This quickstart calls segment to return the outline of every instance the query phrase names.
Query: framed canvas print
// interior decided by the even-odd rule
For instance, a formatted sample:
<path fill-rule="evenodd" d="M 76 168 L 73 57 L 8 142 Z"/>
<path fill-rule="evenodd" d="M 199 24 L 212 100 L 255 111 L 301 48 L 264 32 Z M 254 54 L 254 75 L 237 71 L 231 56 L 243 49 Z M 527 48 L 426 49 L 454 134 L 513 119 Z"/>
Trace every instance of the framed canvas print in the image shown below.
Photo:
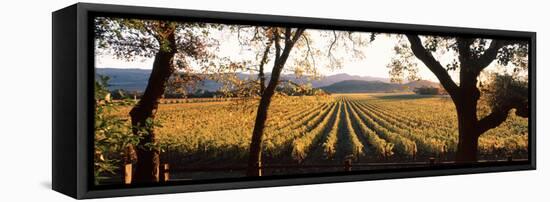
<path fill-rule="evenodd" d="M 53 13 L 53 189 L 76 198 L 89 198 L 335 182 L 523 170 L 535 170 L 535 95 L 536 33 L 529 32 L 433 26 L 249 14 L 78 3 Z"/>

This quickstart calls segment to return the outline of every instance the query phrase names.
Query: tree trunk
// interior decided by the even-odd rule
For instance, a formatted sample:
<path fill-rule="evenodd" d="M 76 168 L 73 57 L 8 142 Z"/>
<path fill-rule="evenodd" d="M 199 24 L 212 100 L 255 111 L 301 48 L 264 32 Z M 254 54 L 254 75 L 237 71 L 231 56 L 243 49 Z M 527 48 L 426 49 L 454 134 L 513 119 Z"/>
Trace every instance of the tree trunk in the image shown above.
<path fill-rule="evenodd" d="M 160 161 L 158 148 L 152 147 L 156 142 L 156 135 L 153 127 L 146 124 L 148 119 L 154 120 L 159 101 L 165 90 L 167 81 L 174 71 L 172 63 L 175 53 L 173 33 L 169 39 L 163 41 L 168 44 L 169 50 L 165 50 L 161 49 L 155 56 L 153 67 L 145 92 L 139 102 L 130 112 L 133 134 L 142 138 L 136 147 L 137 158 L 136 171 L 132 181 L 138 183 L 144 183 L 159 182 L 159 167 Z"/>
<path fill-rule="evenodd" d="M 477 161 L 478 139 L 481 133 L 478 127 L 477 109 L 477 105 L 480 95 L 480 90 L 476 87 L 477 79 L 477 75 L 466 72 L 462 72 L 461 79 L 462 83 L 459 89 L 459 96 L 455 96 L 453 99 L 457 112 L 459 136 L 459 141 L 457 146 L 456 161 L 459 162 L 473 162 Z"/>
<path fill-rule="evenodd" d="M 263 68 L 263 64 L 261 64 L 260 67 L 258 76 L 260 81 L 259 88 L 260 86 L 259 91 L 259 95 L 262 96 L 265 90 L 265 77 Z"/>
<path fill-rule="evenodd" d="M 268 108 L 270 104 L 274 91 L 266 90 L 262 95 L 258 108 L 254 127 L 250 146 L 248 167 L 247 176 L 261 176 L 261 168 L 260 170 L 261 162 L 262 138 L 264 129 L 268 114 Z"/>
<path fill-rule="evenodd" d="M 270 80 L 261 97 L 258 108 L 249 151 L 249 156 L 247 176 L 261 176 L 261 157 L 263 133 L 268 115 L 268 109 L 273 95 L 278 84 L 280 75 L 288 58 L 293 46 L 300 37 L 305 29 L 301 28 L 297 29 L 291 40 L 291 28 L 285 28 L 285 45 L 282 51 L 279 42 L 280 39 L 276 33 L 273 43 L 275 44 L 275 59 Z"/>
<path fill-rule="evenodd" d="M 279 63 L 274 65 L 274 66 L 270 81 L 268 85 L 262 94 L 258 108 L 250 146 L 248 167 L 247 176 L 261 176 L 261 161 L 262 139 L 266 121 L 268 116 L 268 109 L 272 98 L 275 92 L 276 87 L 278 84 L 279 78 L 284 64 Z"/>
<path fill-rule="evenodd" d="M 465 101 L 461 103 L 456 103 L 457 107 L 458 124 L 459 134 L 459 140 L 457 148 L 456 159 L 457 162 L 473 162 L 477 161 L 478 141 L 479 133 L 476 127 L 477 118 L 475 118 L 476 112 L 474 107 L 473 110 L 471 104 L 467 104 Z M 473 118 L 472 113 L 474 116 Z"/>

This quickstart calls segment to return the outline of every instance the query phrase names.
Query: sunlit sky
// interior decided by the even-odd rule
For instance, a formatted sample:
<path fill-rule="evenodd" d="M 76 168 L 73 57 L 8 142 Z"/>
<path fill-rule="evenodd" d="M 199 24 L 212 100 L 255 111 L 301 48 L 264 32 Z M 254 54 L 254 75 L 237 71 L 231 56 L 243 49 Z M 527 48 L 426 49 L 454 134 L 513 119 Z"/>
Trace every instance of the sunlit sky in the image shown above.
<path fill-rule="evenodd" d="M 365 57 L 360 59 L 353 57 L 342 48 L 338 48 L 334 49 L 335 55 L 341 55 L 343 60 L 342 68 L 335 70 L 322 65 L 318 65 L 318 69 L 321 74 L 326 76 L 343 73 L 351 75 L 389 78 L 389 70 L 387 67 L 394 55 L 394 46 L 399 42 L 394 36 L 386 35 L 377 35 L 376 39 L 365 47 L 361 48 Z M 219 50 L 216 54 L 228 57 L 234 60 L 251 59 L 255 58 L 254 52 L 248 50 L 244 50 L 239 44 L 236 34 L 225 31 L 216 31 L 209 35 L 219 41 Z M 125 68 L 152 69 L 153 58 L 137 58 L 132 61 L 128 61 L 117 59 L 108 54 L 96 55 L 95 63 L 97 68 Z M 320 36 L 319 31 L 310 29 L 309 33 L 314 45 L 319 48 L 327 47 L 330 38 Z M 420 78 L 425 80 L 438 81 L 434 74 L 421 62 L 417 60 Z M 436 55 L 436 57 L 444 66 L 451 61 L 452 55 Z M 327 57 L 320 56 L 316 58 L 317 63 L 323 63 L 322 61 L 327 59 Z M 449 72 L 454 80 L 458 80 L 458 76 L 456 72 Z M 266 64 L 266 72 L 269 72 L 272 67 L 272 63 Z M 365 37 L 369 37 L 370 33 L 359 33 Z M 492 69 L 496 68 L 493 63 L 488 69 Z M 293 52 L 299 50 L 293 49 Z"/>

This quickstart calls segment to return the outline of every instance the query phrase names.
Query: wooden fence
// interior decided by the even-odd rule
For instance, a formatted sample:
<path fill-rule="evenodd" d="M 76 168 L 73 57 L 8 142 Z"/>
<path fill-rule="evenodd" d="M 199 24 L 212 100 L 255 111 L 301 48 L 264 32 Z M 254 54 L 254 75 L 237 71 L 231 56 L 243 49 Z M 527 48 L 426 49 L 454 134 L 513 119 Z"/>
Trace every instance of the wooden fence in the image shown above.
<path fill-rule="evenodd" d="M 424 167 L 440 165 L 452 165 L 457 163 L 454 161 L 436 161 L 436 158 L 430 157 L 427 161 L 419 162 L 386 163 L 354 163 L 350 160 L 346 160 L 341 164 L 278 164 L 262 165 L 258 168 L 261 170 L 274 169 L 313 169 L 318 168 L 336 169 L 340 168 L 345 172 L 349 172 L 353 170 L 353 168 L 388 168 L 392 167 L 396 168 L 413 167 Z M 209 172 L 232 171 L 244 171 L 249 167 L 242 165 L 209 166 L 198 166 L 188 167 L 180 166 L 182 167 L 171 166 L 166 163 L 159 166 L 159 178 L 160 182 L 167 182 L 171 180 L 170 175 L 172 173 L 197 172 Z M 125 164 L 122 169 L 122 178 L 125 184 L 131 184 L 132 176 L 132 164 Z M 513 162 L 529 161 L 526 159 L 513 159 L 509 157 L 505 160 L 479 160 L 478 163 Z"/>

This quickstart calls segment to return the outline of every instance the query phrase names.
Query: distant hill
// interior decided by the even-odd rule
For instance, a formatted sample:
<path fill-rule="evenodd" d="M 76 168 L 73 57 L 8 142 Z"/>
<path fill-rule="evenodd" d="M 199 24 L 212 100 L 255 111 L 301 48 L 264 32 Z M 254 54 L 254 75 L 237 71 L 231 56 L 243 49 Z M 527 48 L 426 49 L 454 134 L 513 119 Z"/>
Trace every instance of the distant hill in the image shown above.
<path fill-rule="evenodd" d="M 109 90 L 122 89 L 128 91 L 134 91 L 143 92 L 146 88 L 149 76 L 151 73 L 151 69 L 131 69 L 109 68 L 96 68 L 96 78 L 100 75 L 109 77 Z M 211 91 L 211 92 L 216 91 L 223 85 L 215 81 L 211 80 L 206 80 L 201 82 L 197 89 Z M 242 74 L 238 76 L 241 78 L 245 78 L 250 75 Z"/>
<path fill-rule="evenodd" d="M 331 93 L 365 93 L 380 92 L 401 91 L 400 85 L 391 83 L 387 83 L 378 81 L 374 81 L 352 80 L 347 80 L 339 82 L 326 86 L 320 88 Z"/>
<path fill-rule="evenodd" d="M 440 85 L 434 82 L 422 80 L 420 81 L 414 81 L 404 84 L 389 83 L 385 82 L 377 81 L 350 80 L 349 80 L 346 80 L 322 87 L 320 88 L 330 93 L 365 93 L 388 92 L 398 92 L 411 91 L 415 88 L 425 86 L 436 87 Z"/>
<path fill-rule="evenodd" d="M 336 92 L 371 92 L 400 91 L 403 89 L 402 85 L 390 83 L 388 78 L 373 77 L 367 76 L 359 76 L 342 73 L 323 77 L 319 80 L 311 81 L 312 87 L 319 88 Z M 109 87 L 110 90 L 121 89 L 129 91 L 135 91 L 142 92 L 146 87 L 151 70 L 145 69 L 132 69 L 110 68 L 96 68 L 96 75 L 110 76 Z M 217 91 L 222 85 L 216 81 L 210 80 L 205 80 L 197 88 L 202 90 L 213 91 Z M 416 87 L 438 85 L 438 83 L 427 81 L 414 81 L 407 84 L 411 87 Z M 309 82 L 303 78 L 296 78 L 296 76 L 292 74 L 281 75 L 281 80 L 290 80 L 294 82 L 301 83 Z M 245 73 L 237 75 L 241 78 L 244 78 L 255 77 Z M 268 81 L 271 74 L 267 73 L 266 76 Z"/>
<path fill-rule="evenodd" d="M 313 87 L 319 87 L 328 86 L 335 83 L 343 81 L 351 80 L 368 81 L 378 81 L 388 83 L 391 81 L 387 78 L 385 78 L 366 76 L 361 76 L 351 75 L 343 73 L 340 74 L 337 74 L 324 77 L 322 79 L 313 81 L 311 82 Z"/>
<path fill-rule="evenodd" d="M 139 69 L 128 69 L 106 68 L 95 68 L 96 76 L 101 75 L 110 77 L 109 84 L 109 90 L 119 89 L 123 89 L 129 91 L 138 91 L 142 92 L 146 87 L 151 70 Z"/>

